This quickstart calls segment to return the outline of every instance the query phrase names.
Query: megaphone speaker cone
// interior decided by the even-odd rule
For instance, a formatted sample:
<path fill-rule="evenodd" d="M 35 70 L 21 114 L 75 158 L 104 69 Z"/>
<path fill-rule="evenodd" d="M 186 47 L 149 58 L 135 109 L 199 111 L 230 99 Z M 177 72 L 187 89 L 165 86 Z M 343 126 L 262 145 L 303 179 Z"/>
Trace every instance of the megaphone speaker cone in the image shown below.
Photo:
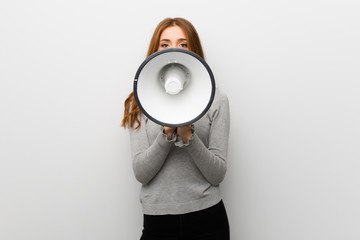
<path fill-rule="evenodd" d="M 170 63 L 163 67 L 160 71 L 160 81 L 164 87 L 166 93 L 173 95 L 177 94 L 181 91 L 183 90 L 184 86 L 188 84 L 190 80 L 190 74 L 188 70 L 185 66 L 175 63 Z"/>

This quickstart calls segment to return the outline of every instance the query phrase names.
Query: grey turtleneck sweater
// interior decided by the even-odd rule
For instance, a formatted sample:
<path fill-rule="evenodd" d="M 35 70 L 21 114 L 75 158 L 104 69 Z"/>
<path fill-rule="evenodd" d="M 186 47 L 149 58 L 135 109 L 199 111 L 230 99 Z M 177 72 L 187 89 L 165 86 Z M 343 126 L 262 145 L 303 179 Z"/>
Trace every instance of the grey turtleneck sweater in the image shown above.
<path fill-rule="evenodd" d="M 145 115 L 141 114 L 141 126 L 137 129 L 130 128 L 131 149 L 133 158 L 133 168 L 136 178 L 142 185 L 140 196 L 140 201 L 143 207 L 143 213 L 151 215 L 180 214 L 201 210 L 213 206 L 221 200 L 219 185 L 225 175 L 230 119 L 228 97 L 217 88 L 214 100 L 209 110 L 203 117 L 193 124 L 194 131 L 191 138 L 187 144 L 184 144 L 182 140 L 178 135 L 174 134 L 173 139 L 169 141 L 163 131 L 163 127 L 149 120 Z"/>

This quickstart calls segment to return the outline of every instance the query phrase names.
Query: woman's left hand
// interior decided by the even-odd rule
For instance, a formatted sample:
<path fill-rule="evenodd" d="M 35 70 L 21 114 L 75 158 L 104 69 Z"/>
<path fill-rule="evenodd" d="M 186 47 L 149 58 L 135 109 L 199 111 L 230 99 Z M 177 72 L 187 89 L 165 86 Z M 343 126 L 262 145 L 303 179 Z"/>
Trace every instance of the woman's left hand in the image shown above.
<path fill-rule="evenodd" d="M 190 124 L 191 125 L 187 125 L 182 127 L 178 127 L 177 130 L 177 134 L 182 138 L 184 143 L 187 144 L 190 139 L 191 139 L 192 135 L 192 125 Z"/>

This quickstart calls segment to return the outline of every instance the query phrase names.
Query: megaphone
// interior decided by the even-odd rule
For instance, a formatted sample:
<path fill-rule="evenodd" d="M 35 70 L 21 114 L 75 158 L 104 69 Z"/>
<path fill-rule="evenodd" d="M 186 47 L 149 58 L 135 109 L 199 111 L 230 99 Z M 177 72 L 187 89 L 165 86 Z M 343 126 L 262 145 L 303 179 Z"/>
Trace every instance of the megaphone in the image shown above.
<path fill-rule="evenodd" d="M 143 61 L 137 71 L 134 80 L 133 90 L 135 99 L 142 113 L 154 122 L 162 126 L 175 127 L 179 127 L 194 123 L 202 117 L 209 109 L 214 99 L 215 91 L 215 80 L 212 72 L 205 60 L 195 53 L 181 48 L 170 48 L 155 52 Z"/>

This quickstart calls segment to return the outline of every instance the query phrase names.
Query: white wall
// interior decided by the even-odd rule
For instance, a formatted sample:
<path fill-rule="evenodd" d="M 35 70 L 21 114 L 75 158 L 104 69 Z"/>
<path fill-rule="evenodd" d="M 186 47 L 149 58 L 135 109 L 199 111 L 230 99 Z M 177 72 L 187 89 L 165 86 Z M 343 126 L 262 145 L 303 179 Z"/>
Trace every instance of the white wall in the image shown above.
<path fill-rule="evenodd" d="M 138 239 L 142 226 L 141 206 L 138 201 L 139 186 L 132 173 L 128 133 L 120 127 L 124 100 L 132 89 L 132 81 L 138 66 L 143 61 L 151 35 L 157 23 L 164 18 L 180 16 L 189 19 L 197 28 L 203 43 L 207 59 L 216 77 L 218 86 L 228 93 L 231 106 L 231 129 L 228 170 L 222 189 L 230 220 L 232 239 L 253 240 L 360 240 L 360 173 L 360 126 L 360 57 L 360 4 L 357 0 L 253 1 L 216 1 L 194 0 L 173 1 L 53 0 L 16 0 L 0 2 L 0 240 L 69 240 Z"/>

